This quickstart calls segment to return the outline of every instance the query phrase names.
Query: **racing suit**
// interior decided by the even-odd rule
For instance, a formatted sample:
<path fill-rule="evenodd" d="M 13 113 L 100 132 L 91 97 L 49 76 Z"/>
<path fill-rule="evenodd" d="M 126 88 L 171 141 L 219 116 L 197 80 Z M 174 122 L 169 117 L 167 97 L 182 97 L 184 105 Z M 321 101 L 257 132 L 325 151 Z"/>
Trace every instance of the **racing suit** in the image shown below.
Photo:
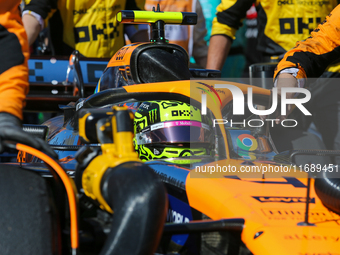
<path fill-rule="evenodd" d="M 25 101 L 25 97 L 28 92 L 29 83 L 28 82 L 28 68 L 29 48 L 25 31 L 21 21 L 21 14 L 18 7 L 20 2 L 19 0 L 16 1 L 0 0 L 0 60 L 0 112 L 7 112 L 21 119 L 22 119 L 22 111 Z"/>
<path fill-rule="evenodd" d="M 139 9 L 134 0 L 99 0 L 93 1 L 81 0 L 77 1 L 71 0 L 30 0 L 26 5 L 23 14 L 31 14 L 39 21 L 42 29 L 47 26 L 49 20 L 52 44 L 54 48 L 54 55 L 70 55 L 74 49 L 78 50 L 84 57 L 108 58 L 112 57 L 117 50 L 124 46 L 124 29 L 123 24 L 119 24 L 116 19 L 116 15 L 121 9 L 134 10 Z"/>
<path fill-rule="evenodd" d="M 262 53 L 264 58 L 262 61 L 266 61 L 266 56 L 269 57 L 275 55 L 279 55 L 284 53 L 295 46 L 295 42 L 306 39 L 312 30 L 316 27 L 337 4 L 337 0 L 320 1 L 310 0 L 245 0 L 222 0 L 221 4 L 217 7 L 217 15 L 213 22 L 212 35 L 223 34 L 235 40 L 236 30 L 242 25 L 241 20 L 245 18 L 247 10 L 251 9 L 252 3 L 256 4 L 258 24 L 258 44 L 257 49 Z"/>
<path fill-rule="evenodd" d="M 327 67 L 331 63 L 340 59 L 340 4 L 327 17 L 325 21 L 321 24 L 312 32 L 310 37 L 304 41 L 301 41 L 296 44 L 296 47 L 286 53 L 283 59 L 278 65 L 274 75 L 275 78 L 282 71 L 293 74 L 298 79 L 309 77 L 318 77 Z M 340 87 L 338 83 L 339 79 L 330 79 L 334 77 L 339 78 L 336 73 L 326 72 L 327 75 L 322 76 L 328 79 L 319 79 L 313 83 L 312 91 L 312 110 L 313 120 L 318 130 L 321 134 L 327 148 L 339 150 L 340 146 Z M 336 158 L 336 163 L 340 164 L 340 159 Z M 320 91 L 314 94 L 313 91 Z"/>

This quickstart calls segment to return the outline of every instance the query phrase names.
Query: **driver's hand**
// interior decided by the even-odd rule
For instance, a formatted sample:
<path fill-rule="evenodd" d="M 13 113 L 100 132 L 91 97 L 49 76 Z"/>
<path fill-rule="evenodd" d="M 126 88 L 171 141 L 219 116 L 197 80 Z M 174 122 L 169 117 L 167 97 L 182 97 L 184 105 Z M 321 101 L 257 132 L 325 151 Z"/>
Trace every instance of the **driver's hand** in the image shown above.
<path fill-rule="evenodd" d="M 288 73 L 283 73 L 278 76 L 276 83 L 277 91 L 278 96 L 281 97 L 281 88 L 286 87 L 298 87 L 298 84 L 296 78 L 292 75 Z M 292 111 L 295 107 L 295 105 L 292 105 L 288 104 L 287 107 L 286 111 L 286 115 L 280 115 L 282 114 L 278 110 L 271 115 L 272 117 L 273 115 L 272 119 L 275 119 L 275 123 L 277 124 L 281 123 L 281 121 L 287 118 L 287 117 Z M 295 94 L 291 93 L 287 93 L 285 98 L 293 98 Z M 259 117 L 263 120 L 264 120 L 269 116 L 265 115 L 262 115 Z M 258 110 L 263 110 L 267 107 L 263 106 L 258 106 Z"/>
<path fill-rule="evenodd" d="M 1 142 L 5 140 L 12 141 L 30 146 L 43 152 L 56 159 L 58 159 L 58 155 L 54 152 L 46 142 L 39 138 L 36 138 L 26 133 L 22 130 L 21 123 L 20 119 L 13 115 L 5 112 L 0 112 L 0 151 L 4 150 Z"/>
<path fill-rule="evenodd" d="M 291 74 L 287 73 L 282 73 L 278 75 L 276 86 L 278 90 L 277 89 L 278 96 L 281 96 L 281 88 L 286 87 L 298 87 L 298 83 L 296 78 Z M 279 113 L 278 112 L 275 119 L 278 119 L 275 121 L 277 125 L 278 124 L 283 120 L 287 118 L 287 117 L 292 111 L 295 107 L 292 105 L 287 105 L 286 114 L 287 115 L 282 115 Z M 286 98 L 292 98 L 294 97 L 294 93 L 287 93 L 286 96 Z"/>

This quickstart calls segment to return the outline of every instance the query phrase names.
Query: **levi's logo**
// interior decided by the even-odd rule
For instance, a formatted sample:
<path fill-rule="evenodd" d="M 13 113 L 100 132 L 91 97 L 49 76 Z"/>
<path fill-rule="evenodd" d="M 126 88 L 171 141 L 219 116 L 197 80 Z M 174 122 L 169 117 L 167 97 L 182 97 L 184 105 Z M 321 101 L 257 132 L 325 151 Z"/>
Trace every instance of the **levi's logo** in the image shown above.
<path fill-rule="evenodd" d="M 270 196 L 251 196 L 255 199 L 262 203 L 274 202 L 279 203 L 306 203 L 306 197 L 288 197 Z M 310 203 L 315 203 L 315 198 L 310 198 Z"/>

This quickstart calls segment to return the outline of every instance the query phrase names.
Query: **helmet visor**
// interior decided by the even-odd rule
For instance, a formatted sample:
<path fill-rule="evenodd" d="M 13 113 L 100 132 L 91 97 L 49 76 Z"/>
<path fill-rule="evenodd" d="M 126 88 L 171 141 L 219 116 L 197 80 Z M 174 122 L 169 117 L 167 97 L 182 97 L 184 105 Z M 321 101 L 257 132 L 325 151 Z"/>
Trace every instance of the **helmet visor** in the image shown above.
<path fill-rule="evenodd" d="M 211 131 L 208 125 L 197 121 L 170 121 L 168 122 L 163 122 L 155 124 L 143 130 L 139 133 L 136 136 L 137 145 L 161 143 L 211 143 Z"/>

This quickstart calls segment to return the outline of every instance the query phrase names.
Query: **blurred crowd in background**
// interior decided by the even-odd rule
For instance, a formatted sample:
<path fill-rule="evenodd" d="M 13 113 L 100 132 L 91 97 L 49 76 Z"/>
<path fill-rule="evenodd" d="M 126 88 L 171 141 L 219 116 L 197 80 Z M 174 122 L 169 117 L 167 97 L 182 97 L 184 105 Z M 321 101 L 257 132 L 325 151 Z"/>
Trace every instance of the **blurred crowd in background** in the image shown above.
<path fill-rule="evenodd" d="M 274 68 L 287 51 L 295 47 L 296 43 L 309 37 L 311 32 L 315 29 L 338 4 L 337 0 L 322 1 L 306 0 L 301 1 L 283 0 L 136 0 L 94 0 L 90 2 L 86 0 L 28 0 L 22 3 L 23 22 L 31 48 L 31 57 L 37 55 L 69 56 L 75 48 L 84 57 L 110 59 L 119 48 L 128 43 L 148 41 L 148 25 L 119 24 L 116 19 L 117 13 L 121 10 L 144 10 L 151 11 L 159 5 L 160 11 L 171 12 L 196 12 L 198 16 L 197 25 L 193 26 L 171 25 L 165 25 L 165 38 L 171 42 L 180 45 L 187 51 L 190 58 L 190 67 L 197 68 L 220 70 L 222 78 L 231 78 L 235 81 L 253 85 L 252 76 L 258 71 L 261 75 L 253 77 L 268 78 L 268 84 L 264 83 L 258 85 L 269 89 L 273 87 Z M 310 106 L 319 105 L 312 112 L 315 117 L 319 111 L 321 116 L 339 112 L 340 99 L 336 95 L 334 100 L 329 100 L 329 91 L 337 91 L 340 87 L 335 84 L 310 89 L 314 100 L 310 100 Z M 326 129 L 322 133 L 323 139 L 330 140 L 328 149 L 339 148 L 333 144 L 335 135 L 339 133 L 340 138 L 340 128 L 335 128 L 334 135 L 329 136 L 329 127 L 323 123 L 331 123 L 322 118 L 314 119 L 302 118 L 300 129 L 306 130 L 313 126 L 312 121 L 316 124 L 320 123 L 318 130 Z M 324 77 L 340 77 L 340 65 L 336 64 L 325 70 Z M 32 117 L 36 119 L 24 119 L 24 123 L 41 123 L 36 114 L 25 114 L 25 118 Z M 325 106 L 319 102 L 328 102 Z M 333 107 L 330 111 L 329 104 Z"/>
<path fill-rule="evenodd" d="M 216 8 L 222 2 L 219 0 L 193 0 L 183 1 L 187 4 L 179 3 L 180 1 L 138 0 L 135 2 L 141 10 L 153 10 L 151 8 L 160 4 L 161 11 L 177 11 L 196 12 L 198 15 L 198 24 L 194 27 L 191 33 L 189 26 L 166 25 L 168 39 L 173 43 L 179 44 L 186 49 L 191 57 L 190 63 L 192 67 L 201 68 L 205 68 L 213 20 L 216 16 Z M 249 74 L 248 69 L 249 65 L 259 62 L 256 49 L 257 27 L 257 15 L 254 3 L 247 12 L 247 16 L 242 21 L 243 25 L 237 32 L 227 59 L 222 70 L 222 77 L 230 77 L 234 78 L 243 77 L 248 77 Z M 31 56 L 47 55 L 54 55 L 54 49 L 50 42 L 51 33 L 54 33 L 48 24 L 47 26 L 40 31 L 38 37 L 31 46 Z M 181 39 L 186 37 L 189 33 L 191 35 L 186 45 Z M 25 8 L 25 1 L 23 0 L 21 6 L 23 11 Z M 126 42 L 129 42 L 129 38 L 125 36 Z M 29 4 L 31 1 L 27 1 Z M 175 40 L 170 39 L 175 38 Z"/>

